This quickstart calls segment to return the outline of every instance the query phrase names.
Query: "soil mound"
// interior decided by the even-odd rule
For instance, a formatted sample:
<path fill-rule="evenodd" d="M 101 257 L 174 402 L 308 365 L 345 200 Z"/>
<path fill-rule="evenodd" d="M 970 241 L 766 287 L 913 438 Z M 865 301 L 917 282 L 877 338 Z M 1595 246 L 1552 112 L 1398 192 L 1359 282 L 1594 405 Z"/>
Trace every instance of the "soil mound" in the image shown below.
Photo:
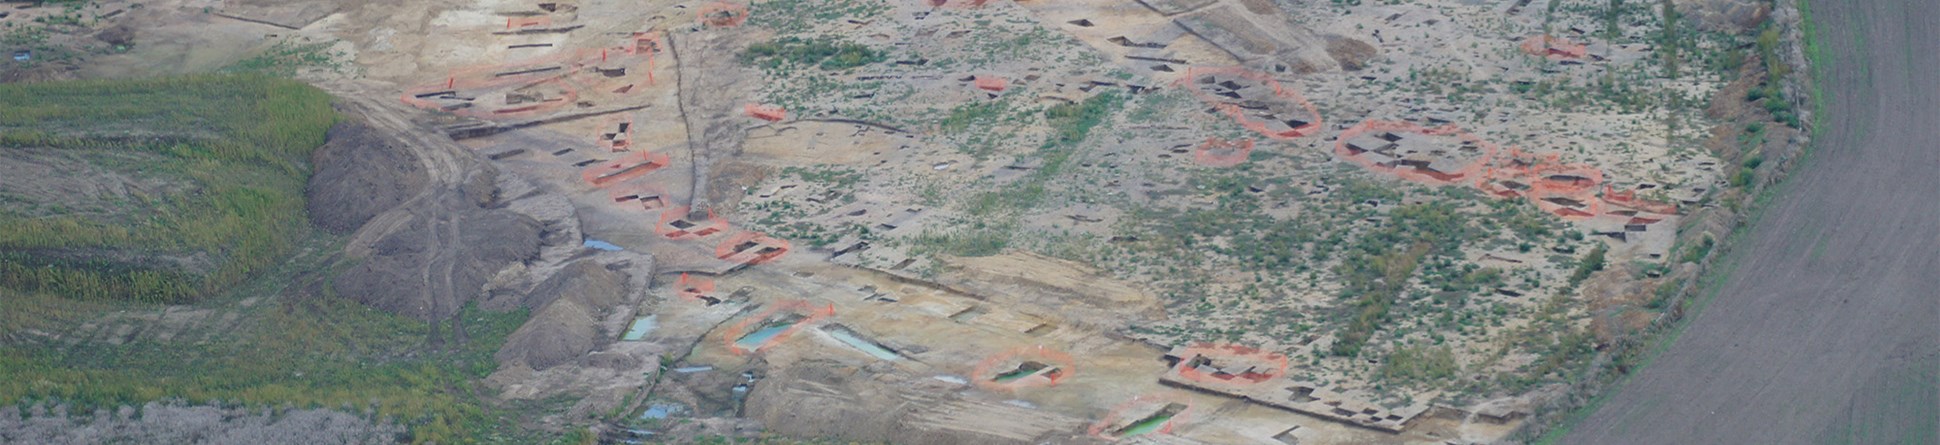
<path fill-rule="evenodd" d="M 1367 62 L 1378 53 L 1377 48 L 1367 42 L 1352 38 L 1337 36 L 1328 36 L 1326 51 L 1339 65 L 1344 71 L 1357 71 L 1367 66 Z"/>
<path fill-rule="evenodd" d="M 371 256 L 339 277 L 335 284 L 337 292 L 372 307 L 429 321 L 451 318 L 467 302 L 482 295 L 481 290 L 489 278 L 511 263 L 529 261 L 539 254 L 541 224 L 527 216 L 503 210 L 489 210 L 476 206 L 458 192 L 447 194 L 430 206 L 412 209 L 402 229 L 391 231 L 374 243 Z"/>
<path fill-rule="evenodd" d="M 418 194 L 428 181 L 419 161 L 404 148 L 358 120 L 350 119 L 336 124 L 327 133 L 327 143 L 312 153 L 312 160 L 315 170 L 309 184 L 307 209 L 313 224 L 338 235 L 351 233 L 375 216 L 391 209 Z"/>
<path fill-rule="evenodd" d="M 502 368 L 521 362 L 536 371 L 572 362 L 601 346 L 604 341 L 612 337 L 601 331 L 600 322 L 609 311 L 625 301 L 628 278 L 625 274 L 608 269 L 591 260 L 580 260 L 566 266 L 534 289 L 523 301 L 524 305 L 535 309 L 531 318 L 510 336 L 495 357 Z"/>

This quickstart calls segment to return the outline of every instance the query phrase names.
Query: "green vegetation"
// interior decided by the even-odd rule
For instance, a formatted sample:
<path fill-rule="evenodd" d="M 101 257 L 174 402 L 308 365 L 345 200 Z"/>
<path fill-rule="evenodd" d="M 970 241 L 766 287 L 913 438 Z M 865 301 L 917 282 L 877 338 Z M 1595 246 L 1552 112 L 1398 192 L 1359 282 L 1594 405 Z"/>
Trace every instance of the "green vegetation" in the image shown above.
<path fill-rule="evenodd" d="M 334 262 L 342 241 L 310 228 L 303 208 L 308 156 L 337 118 L 325 93 L 296 82 L 251 74 L 139 80 L 71 82 L 0 86 L 0 153 L 20 159 L 56 159 L 119 175 L 135 189 L 129 196 L 45 202 L 54 198 L 13 194 L 0 205 L 0 300 L 8 303 L 0 315 L 0 404 L 65 406 L 74 414 L 164 400 L 264 409 L 319 408 L 366 414 L 407 427 L 401 441 L 416 443 L 510 442 L 535 444 L 550 439 L 519 430 L 506 408 L 485 403 L 476 382 L 497 367 L 491 356 L 528 316 L 524 311 L 493 313 L 466 306 L 458 318 L 464 326 L 457 340 L 422 321 L 370 309 L 331 293 L 332 275 L 350 265 Z M 207 257 L 208 269 L 157 266 L 150 257 Z"/>
<path fill-rule="evenodd" d="M 964 205 L 966 211 L 974 220 L 962 225 L 963 229 L 944 232 L 927 232 L 914 238 L 913 254 L 944 254 L 960 256 L 985 256 L 997 254 L 1010 245 L 1019 220 L 1024 212 L 1037 206 L 1047 193 L 1047 183 L 1060 176 L 1066 164 L 1095 127 L 1121 108 L 1123 101 L 1117 92 L 1105 92 L 1088 98 L 1082 102 L 1056 105 L 1045 110 L 1044 117 L 1053 134 L 1036 151 L 1042 162 L 1031 174 L 999 189 L 970 197 Z"/>
<path fill-rule="evenodd" d="M 1423 258 L 1431 254 L 1444 255 L 1455 253 L 1463 241 L 1473 236 L 1474 228 L 1465 223 L 1451 203 L 1439 202 L 1402 206 L 1391 211 L 1389 223 L 1359 238 L 1356 244 L 1348 249 L 1338 268 L 1344 284 L 1341 296 L 1352 301 L 1353 316 L 1342 330 L 1331 349 L 1332 354 L 1343 356 L 1356 356 L 1370 337 L 1386 320 L 1390 308 L 1407 288 Z"/>
<path fill-rule="evenodd" d="M 293 77 L 301 70 L 307 68 L 327 68 L 336 69 L 341 67 L 339 59 L 343 54 L 329 51 L 335 42 L 297 43 L 287 39 L 278 42 L 263 52 L 223 68 L 221 72 L 238 73 L 256 73 L 284 77 Z"/>
<path fill-rule="evenodd" d="M 818 24 L 840 23 L 846 19 L 869 21 L 892 9 L 888 2 L 880 0 L 774 0 L 761 3 L 759 13 L 751 14 L 747 26 L 771 29 L 780 35 L 790 35 L 808 32 Z"/>
<path fill-rule="evenodd" d="M 1569 278 L 1569 287 L 1575 287 L 1579 285 L 1594 273 L 1603 269 L 1606 262 L 1607 247 L 1603 244 L 1598 244 L 1582 261 L 1578 263 Z"/>
<path fill-rule="evenodd" d="M 527 315 L 522 311 L 491 313 L 467 306 L 461 314 L 467 341 L 434 351 L 424 350 L 425 339 L 434 336 L 430 324 L 374 310 L 329 293 L 327 284 L 332 269 L 330 254 L 342 246 L 319 232 L 304 244 L 304 254 L 238 286 L 232 292 L 197 303 L 194 310 L 212 311 L 205 321 L 168 327 L 164 321 L 117 318 L 140 328 L 121 345 L 107 342 L 113 322 L 93 331 L 77 328 L 82 320 L 99 320 L 121 311 L 162 311 L 161 305 L 79 302 L 46 294 L 22 295 L 0 289 L 10 308 L 62 321 L 57 324 L 17 317 L 0 318 L 0 339 L 26 329 L 41 329 L 83 339 L 72 347 L 60 342 L 0 342 L 0 404 L 66 404 L 75 414 L 172 398 L 190 403 L 269 408 L 320 408 L 369 413 L 404 424 L 410 432 L 402 440 L 414 443 L 496 441 L 536 442 L 539 438 L 513 439 L 523 434 L 477 399 L 474 382 L 496 368 L 491 356 Z M 163 339 L 155 333 L 179 329 L 173 339 Z M 244 297 L 267 297 L 252 305 L 242 304 Z"/>
<path fill-rule="evenodd" d="M 1757 101 L 1762 99 L 1764 108 L 1772 115 L 1774 120 L 1795 128 L 1800 128 L 1801 123 L 1790 101 L 1783 97 L 1781 86 L 1784 78 L 1791 73 L 1791 69 L 1777 52 L 1781 36 L 1778 28 L 1768 21 L 1761 29 L 1755 41 L 1756 51 L 1764 65 L 1766 78 L 1762 84 L 1748 92 L 1747 100 Z"/>
<path fill-rule="evenodd" d="M 806 39 L 795 37 L 783 37 L 773 41 L 753 44 L 739 56 L 743 63 L 757 65 L 771 70 L 790 64 L 806 66 L 816 66 L 824 70 L 842 70 L 880 62 L 886 60 L 886 53 L 874 50 L 866 46 L 847 42 L 838 42 L 830 38 Z"/>
<path fill-rule="evenodd" d="M 1046 123 L 1052 130 L 1052 134 L 1037 151 L 1043 162 L 1032 174 L 1001 190 L 976 196 L 967 207 L 968 214 L 981 215 L 1017 214 L 1034 207 L 1041 201 L 1046 191 L 1046 182 L 1058 176 L 1066 163 L 1075 151 L 1075 146 L 1089 136 L 1091 130 L 1123 104 L 1117 92 L 1107 92 L 1090 97 L 1083 102 L 1061 104 L 1048 108 L 1044 113 Z"/>
<path fill-rule="evenodd" d="M 151 302 L 182 302 L 223 289 L 281 261 L 295 243 L 309 233 L 303 198 L 309 152 L 323 143 L 324 133 L 338 119 L 325 93 L 300 83 L 252 75 L 225 75 L 129 81 L 84 81 L 0 86 L 0 152 L 16 158 L 26 153 L 47 153 L 81 159 L 90 167 L 181 184 L 174 193 L 132 190 L 117 201 L 94 203 L 94 211 L 80 212 L 73 196 L 44 196 L 20 198 L 40 205 L 34 209 L 14 203 L 0 209 L 0 287 L 96 300 L 112 299 Z M 209 268 L 179 267 L 154 259 L 171 257 L 208 258 Z M 49 174 L 78 174 L 82 171 L 56 171 Z"/>
<path fill-rule="evenodd" d="M 1391 381 L 1404 384 L 1415 383 L 1429 383 L 1447 380 L 1455 377 L 1460 367 L 1449 347 L 1408 346 L 1398 348 L 1388 355 L 1379 372 L 1380 378 L 1384 381 Z"/>

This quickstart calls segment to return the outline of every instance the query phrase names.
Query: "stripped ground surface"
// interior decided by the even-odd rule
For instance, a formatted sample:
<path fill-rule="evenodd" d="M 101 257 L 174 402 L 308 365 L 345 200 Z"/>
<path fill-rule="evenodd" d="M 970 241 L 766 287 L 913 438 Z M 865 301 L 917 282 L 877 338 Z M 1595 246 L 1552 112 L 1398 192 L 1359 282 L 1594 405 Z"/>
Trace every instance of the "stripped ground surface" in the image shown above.
<path fill-rule="evenodd" d="M 1940 86 L 1940 60 L 1923 55 L 1940 41 L 1940 3 L 1923 0 L 1824 0 L 1809 2 L 1824 58 L 1817 60 L 1824 97 L 1823 127 L 1809 162 L 1775 197 L 1764 218 L 1754 223 L 1715 299 L 1656 360 L 1563 438 L 1567 444 L 1700 443 L 1786 444 L 1791 443 L 1940 444 L 1940 273 L 1940 208 L 1915 203 L 1924 195 L 1940 192 L 1940 178 L 1930 170 L 1940 163 Z"/>

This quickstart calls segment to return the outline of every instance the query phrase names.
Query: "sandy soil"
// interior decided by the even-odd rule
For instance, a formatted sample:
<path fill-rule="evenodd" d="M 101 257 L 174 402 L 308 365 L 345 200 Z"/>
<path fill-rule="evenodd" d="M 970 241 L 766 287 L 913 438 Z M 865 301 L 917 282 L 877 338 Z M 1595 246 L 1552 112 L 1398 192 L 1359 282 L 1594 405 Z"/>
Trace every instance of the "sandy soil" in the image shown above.
<path fill-rule="evenodd" d="M 1936 443 L 1940 436 L 1940 299 L 1935 298 L 1940 260 L 1940 209 L 1918 202 L 1918 196 L 1940 190 L 1940 178 L 1929 171 L 1940 159 L 1932 145 L 1940 136 L 1940 79 L 1928 74 L 1940 69 L 1940 60 L 1913 55 L 1940 40 L 1940 4 L 1926 1 L 1842 1 L 1811 1 L 1821 46 L 1836 60 L 1818 60 L 1827 70 L 1820 79 L 1828 93 L 1823 131 L 1808 164 L 1778 194 L 1763 220 L 1756 223 L 1733 261 L 1736 268 L 1712 302 L 1660 356 L 1562 440 L 1570 444 L 1703 443 Z"/>

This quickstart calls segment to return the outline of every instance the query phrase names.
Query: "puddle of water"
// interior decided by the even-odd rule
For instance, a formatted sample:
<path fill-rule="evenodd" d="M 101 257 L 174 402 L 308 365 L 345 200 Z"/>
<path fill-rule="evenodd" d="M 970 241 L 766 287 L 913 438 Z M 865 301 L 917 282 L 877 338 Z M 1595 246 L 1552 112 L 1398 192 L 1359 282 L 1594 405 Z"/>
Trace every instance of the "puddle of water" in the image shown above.
<path fill-rule="evenodd" d="M 968 380 L 961 377 L 950 375 L 938 375 L 932 377 L 933 379 L 959 385 L 965 385 L 969 383 Z"/>
<path fill-rule="evenodd" d="M 621 247 L 611 243 L 591 238 L 587 238 L 583 243 L 583 247 L 592 248 L 605 251 L 618 251 L 625 250 Z"/>
<path fill-rule="evenodd" d="M 992 381 L 1001 383 L 1008 382 L 1044 373 L 1055 369 L 1043 364 L 1035 362 L 1026 362 L 1021 364 L 1015 369 L 995 376 Z"/>
<path fill-rule="evenodd" d="M 1170 403 L 1143 419 L 1127 425 L 1116 431 L 1115 435 L 1120 438 L 1142 435 L 1162 430 L 1166 427 L 1168 423 L 1186 409 L 1184 405 Z"/>
<path fill-rule="evenodd" d="M 622 341 L 639 341 L 652 332 L 657 328 L 657 318 L 653 314 L 635 319 L 630 328 L 622 337 Z"/>
<path fill-rule="evenodd" d="M 1146 434 L 1156 431 L 1163 427 L 1171 419 L 1172 415 L 1157 415 L 1140 421 L 1121 429 L 1118 435 L 1120 437 L 1128 437 Z"/>
<path fill-rule="evenodd" d="M 688 367 L 682 367 L 673 369 L 674 372 L 684 374 L 707 371 L 714 369 L 714 366 L 692 366 Z"/>
<path fill-rule="evenodd" d="M 746 350 L 754 350 L 765 344 L 777 336 L 793 327 L 795 322 L 790 322 L 770 324 L 737 340 L 734 346 Z"/>
<path fill-rule="evenodd" d="M 900 358 L 896 353 L 873 342 L 862 339 L 849 330 L 840 328 L 827 330 L 829 334 L 841 342 L 864 352 L 881 360 L 894 361 Z"/>
<path fill-rule="evenodd" d="M 685 406 L 674 404 L 650 404 L 640 417 L 642 419 L 665 419 L 676 414 L 681 414 L 685 412 Z"/>

